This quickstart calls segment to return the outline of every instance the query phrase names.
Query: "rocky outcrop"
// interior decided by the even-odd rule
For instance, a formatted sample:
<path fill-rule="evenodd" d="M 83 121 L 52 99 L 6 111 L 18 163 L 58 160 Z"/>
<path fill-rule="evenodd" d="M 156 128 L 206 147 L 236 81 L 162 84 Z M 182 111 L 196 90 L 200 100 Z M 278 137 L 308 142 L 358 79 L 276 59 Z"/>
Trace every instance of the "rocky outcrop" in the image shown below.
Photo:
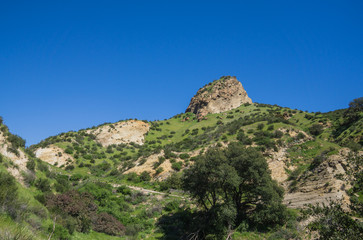
<path fill-rule="evenodd" d="M 7 139 L 5 135 L 1 130 L 0 132 L 0 154 L 1 154 L 12 162 L 12 164 L 6 169 L 22 184 L 24 184 L 22 173 L 23 172 L 28 172 L 30 171 L 26 168 L 26 164 L 29 160 L 27 156 L 23 151 L 22 149 L 16 149 L 17 153 L 8 150 L 11 145 L 11 143 L 7 141 Z"/>
<path fill-rule="evenodd" d="M 311 171 L 308 172 L 302 176 L 297 180 L 297 184 L 294 188 L 294 190 L 286 193 L 285 195 L 284 202 L 288 207 L 297 208 L 302 208 L 306 204 L 327 204 L 331 201 L 341 200 L 344 206 L 349 205 L 349 197 L 345 191 L 351 188 L 348 178 L 349 177 L 346 173 L 348 155 L 350 151 L 347 149 L 342 149 L 339 154 L 330 156 L 323 162 Z M 286 183 L 291 185 L 291 181 Z"/>
<path fill-rule="evenodd" d="M 45 162 L 49 163 L 49 164 L 58 166 L 67 165 L 65 164 L 74 162 L 73 156 L 69 154 L 65 153 L 64 149 L 54 145 L 51 145 L 45 148 L 40 148 L 35 151 L 35 156 Z"/>
<path fill-rule="evenodd" d="M 227 76 L 215 81 L 210 83 L 202 88 L 198 90 L 197 94 L 192 98 L 186 112 L 192 112 L 196 114 L 198 119 L 201 120 L 206 115 L 212 113 L 218 113 L 230 110 L 238 107 L 244 103 L 252 103 L 252 100 L 248 96 L 241 83 L 235 77 Z"/>
<path fill-rule="evenodd" d="M 88 134 L 92 134 L 96 136 L 96 141 L 103 145 L 102 146 L 106 147 L 110 145 L 115 144 L 129 143 L 133 142 L 137 144 L 142 145 L 144 141 L 144 135 L 149 131 L 150 125 L 142 121 L 136 120 L 130 120 L 128 121 L 124 121 L 106 125 L 99 127 L 95 129 L 91 129 L 86 131 Z"/>

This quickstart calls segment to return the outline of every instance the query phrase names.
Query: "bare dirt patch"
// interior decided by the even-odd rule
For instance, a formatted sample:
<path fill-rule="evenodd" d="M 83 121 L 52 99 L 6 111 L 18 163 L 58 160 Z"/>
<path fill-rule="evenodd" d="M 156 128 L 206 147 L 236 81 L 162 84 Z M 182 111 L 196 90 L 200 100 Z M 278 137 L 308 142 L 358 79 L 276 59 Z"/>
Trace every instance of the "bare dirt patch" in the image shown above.
<path fill-rule="evenodd" d="M 87 133 L 92 134 L 96 136 L 96 141 L 102 144 L 102 146 L 106 147 L 113 144 L 129 143 L 133 142 L 140 145 L 144 144 L 144 135 L 149 131 L 150 125 L 142 121 L 136 120 L 130 120 L 128 121 L 124 121 L 112 124 L 105 125 L 100 127 L 96 129 L 91 129 L 86 131 Z"/>

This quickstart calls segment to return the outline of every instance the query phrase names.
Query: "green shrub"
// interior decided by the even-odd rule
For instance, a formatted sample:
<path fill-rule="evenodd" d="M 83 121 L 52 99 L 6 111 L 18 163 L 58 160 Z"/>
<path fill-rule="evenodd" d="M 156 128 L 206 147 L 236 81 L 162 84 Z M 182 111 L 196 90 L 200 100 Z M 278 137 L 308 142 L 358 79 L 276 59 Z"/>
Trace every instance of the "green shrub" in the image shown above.
<path fill-rule="evenodd" d="M 174 169 L 176 171 L 180 171 L 182 167 L 183 163 L 181 161 L 177 161 L 179 162 L 172 163 L 172 167 L 171 165 L 172 169 Z"/>
<path fill-rule="evenodd" d="M 25 140 L 20 137 L 21 136 L 10 134 L 10 132 L 7 138 L 7 140 L 11 143 L 13 148 L 17 149 L 22 147 L 23 149 L 25 146 Z"/>
<path fill-rule="evenodd" d="M 264 128 L 264 124 L 262 123 L 261 123 L 257 125 L 257 129 L 260 130 L 262 130 Z"/>
<path fill-rule="evenodd" d="M 32 172 L 27 172 L 29 173 L 23 172 L 22 174 L 24 181 L 28 186 L 32 186 L 34 184 L 36 177 L 34 173 Z"/>
<path fill-rule="evenodd" d="M 151 180 L 151 177 L 149 173 L 150 172 L 144 171 L 140 174 L 140 180 L 142 181 L 146 181 L 147 182 Z"/>
<path fill-rule="evenodd" d="M 74 165 L 67 165 L 65 168 L 65 170 L 73 170 L 75 168 Z"/>
<path fill-rule="evenodd" d="M 133 182 L 137 183 L 140 182 L 140 178 L 136 173 L 132 172 L 130 173 L 129 173 L 125 175 L 127 180 Z"/>
<path fill-rule="evenodd" d="M 274 129 L 274 125 L 270 125 L 267 130 L 271 131 L 272 130 Z"/>
<path fill-rule="evenodd" d="M 0 209 L 12 203 L 17 199 L 18 193 L 18 187 L 17 187 L 15 178 L 9 174 L 5 172 L 0 172 Z"/>
<path fill-rule="evenodd" d="M 182 159 L 187 159 L 191 156 L 190 155 L 186 153 L 183 153 L 178 156 Z"/>
<path fill-rule="evenodd" d="M 279 130 L 275 130 L 272 136 L 274 137 L 272 138 L 281 138 L 283 136 L 283 132 Z"/>
<path fill-rule="evenodd" d="M 131 195 L 131 189 L 126 186 L 122 185 L 123 186 L 118 187 L 116 191 L 119 193 L 123 194 L 124 195 Z"/>
<path fill-rule="evenodd" d="M 46 178 L 40 178 L 35 181 L 35 185 L 40 191 L 45 192 L 50 192 L 51 190 L 50 181 Z"/>
<path fill-rule="evenodd" d="M 65 153 L 69 154 L 73 154 L 74 149 L 72 147 L 68 147 L 65 149 Z"/>
<path fill-rule="evenodd" d="M 98 231 L 96 232 L 101 232 L 105 233 L 109 235 L 120 236 L 124 234 L 125 232 L 125 228 L 116 218 L 109 214 L 104 212 L 103 212 L 99 214 L 98 213 L 97 218 L 93 224 L 93 230 Z"/>
<path fill-rule="evenodd" d="M 70 180 L 73 181 L 78 181 L 82 179 L 83 177 L 83 175 L 79 173 L 71 175 Z"/>
<path fill-rule="evenodd" d="M 178 209 L 180 205 L 180 201 L 178 200 L 174 200 L 169 202 L 165 205 L 164 209 L 165 211 L 170 212 Z"/>
<path fill-rule="evenodd" d="M 35 164 L 36 165 L 34 160 L 30 158 L 26 164 L 26 166 L 29 170 L 34 172 L 35 168 Z"/>
<path fill-rule="evenodd" d="M 300 140 L 305 138 L 305 135 L 301 132 L 299 132 L 296 137 L 297 140 Z"/>
<path fill-rule="evenodd" d="M 309 128 L 309 132 L 313 135 L 316 136 L 320 135 L 323 131 L 323 126 L 320 124 L 314 124 Z"/>
<path fill-rule="evenodd" d="M 165 170 L 161 167 L 160 167 L 156 169 L 155 175 L 158 175 L 164 171 Z"/>

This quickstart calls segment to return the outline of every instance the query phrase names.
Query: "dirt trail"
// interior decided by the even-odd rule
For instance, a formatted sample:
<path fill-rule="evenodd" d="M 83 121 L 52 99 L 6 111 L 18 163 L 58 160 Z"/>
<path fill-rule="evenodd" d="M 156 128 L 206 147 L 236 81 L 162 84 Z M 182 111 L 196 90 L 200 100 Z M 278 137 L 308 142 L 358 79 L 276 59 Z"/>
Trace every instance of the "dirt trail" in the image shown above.
<path fill-rule="evenodd" d="M 184 199 L 184 197 L 178 195 L 165 193 L 147 189 L 139 187 L 137 187 L 129 185 L 124 185 L 125 186 L 126 186 L 133 190 L 139 191 L 145 194 L 151 194 L 149 193 L 154 194 L 161 195 L 165 196 L 165 195 L 169 196 L 176 197 Z M 120 184 L 112 184 L 113 187 L 117 187 L 124 186 Z"/>

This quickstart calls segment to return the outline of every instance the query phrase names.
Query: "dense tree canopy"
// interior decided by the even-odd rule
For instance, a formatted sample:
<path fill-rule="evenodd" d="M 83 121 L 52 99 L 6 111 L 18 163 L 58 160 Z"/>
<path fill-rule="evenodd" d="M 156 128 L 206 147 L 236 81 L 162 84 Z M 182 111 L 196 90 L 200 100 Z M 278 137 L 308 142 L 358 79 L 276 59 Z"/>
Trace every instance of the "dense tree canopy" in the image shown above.
<path fill-rule="evenodd" d="M 217 225 L 231 228 L 237 226 L 243 221 L 247 221 L 258 226 L 269 226 L 281 223 L 285 220 L 285 208 L 282 204 L 283 193 L 283 189 L 276 184 L 271 178 L 267 163 L 263 156 L 258 151 L 253 148 L 246 148 L 241 144 L 232 142 L 226 150 L 216 149 L 211 149 L 201 156 L 190 169 L 186 170 L 184 178 L 184 186 L 211 217 L 209 222 L 218 221 Z"/>

